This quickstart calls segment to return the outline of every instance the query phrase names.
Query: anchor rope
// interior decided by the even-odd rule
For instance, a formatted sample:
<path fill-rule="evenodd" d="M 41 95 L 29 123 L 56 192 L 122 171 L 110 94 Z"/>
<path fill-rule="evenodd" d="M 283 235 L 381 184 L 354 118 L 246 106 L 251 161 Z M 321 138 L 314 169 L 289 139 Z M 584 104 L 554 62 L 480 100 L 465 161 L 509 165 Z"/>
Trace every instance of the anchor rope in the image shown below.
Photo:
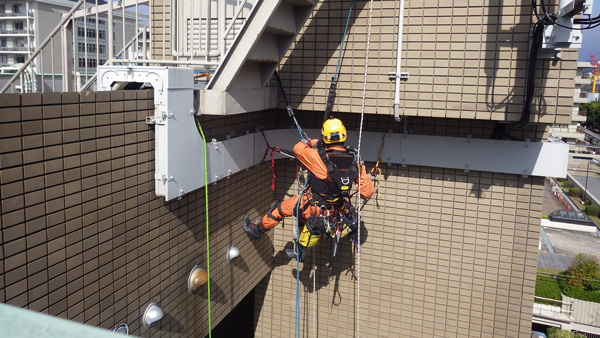
<path fill-rule="evenodd" d="M 357 201 L 358 208 L 357 211 L 358 228 L 357 233 L 357 246 L 358 250 L 357 255 L 357 309 L 356 332 L 356 336 L 360 338 L 360 306 L 361 256 L 361 201 L 362 203 L 360 194 L 361 190 L 361 175 L 359 174 Z M 369 10 L 368 25 L 366 50 L 365 59 L 364 79 L 363 84 L 363 92 L 361 110 L 360 126 L 359 130 L 358 151 L 360 157 L 360 155 L 365 107 L 368 67 L 370 44 L 370 40 L 372 20 L 373 4 L 373 0 L 370 0 Z M 361 167 L 361 173 L 362 171 L 362 165 Z"/>
<path fill-rule="evenodd" d="M 206 234 L 206 244 L 207 266 L 207 300 L 208 322 L 209 338 L 213 337 L 212 336 L 211 317 L 211 297 L 210 274 L 210 259 L 209 252 L 210 254 L 209 235 L 209 218 L 208 195 L 208 183 L 207 152 L 206 139 L 201 126 L 199 119 L 197 117 L 195 118 L 197 125 L 198 129 L 203 140 L 204 154 L 204 172 L 205 184 L 204 188 L 205 192 L 205 212 Z"/>

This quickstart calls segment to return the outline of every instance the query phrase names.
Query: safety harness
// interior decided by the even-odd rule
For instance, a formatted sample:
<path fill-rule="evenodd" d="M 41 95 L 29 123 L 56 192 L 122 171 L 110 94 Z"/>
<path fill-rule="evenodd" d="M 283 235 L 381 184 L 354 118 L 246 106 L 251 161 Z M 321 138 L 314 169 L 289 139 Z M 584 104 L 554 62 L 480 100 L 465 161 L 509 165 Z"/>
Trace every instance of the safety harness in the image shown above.
<path fill-rule="evenodd" d="M 327 168 L 328 174 L 326 180 L 319 180 L 313 174 L 309 174 L 309 183 L 311 190 L 328 202 L 335 202 L 341 198 L 350 196 L 352 184 L 357 176 L 359 171 L 357 156 L 357 151 L 350 147 L 345 147 L 345 151 L 341 151 L 325 147 L 323 141 L 318 141 L 315 146 L 321 159 Z"/>

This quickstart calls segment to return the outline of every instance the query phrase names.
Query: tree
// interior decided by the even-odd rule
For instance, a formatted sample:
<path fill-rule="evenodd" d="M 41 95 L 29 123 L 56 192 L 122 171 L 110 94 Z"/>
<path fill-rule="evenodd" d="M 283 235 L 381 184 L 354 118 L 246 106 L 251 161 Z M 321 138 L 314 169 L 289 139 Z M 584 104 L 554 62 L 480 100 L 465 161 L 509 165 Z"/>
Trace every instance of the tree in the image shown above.
<path fill-rule="evenodd" d="M 595 101 L 593 102 L 580 105 L 580 110 L 587 111 L 587 119 L 585 123 L 585 126 L 595 131 L 600 131 L 600 101 Z"/>
<path fill-rule="evenodd" d="M 558 328 L 553 327 L 549 327 L 547 330 L 548 338 L 586 338 L 586 336 L 582 334 L 578 333 L 571 332 L 566 330 L 562 330 Z"/>
<path fill-rule="evenodd" d="M 597 257 L 589 254 L 579 253 L 571 263 L 565 273 L 568 283 L 573 286 L 580 287 L 588 291 L 597 289 L 599 287 L 600 273 L 600 263 Z M 575 278 L 568 278 L 573 277 Z"/>

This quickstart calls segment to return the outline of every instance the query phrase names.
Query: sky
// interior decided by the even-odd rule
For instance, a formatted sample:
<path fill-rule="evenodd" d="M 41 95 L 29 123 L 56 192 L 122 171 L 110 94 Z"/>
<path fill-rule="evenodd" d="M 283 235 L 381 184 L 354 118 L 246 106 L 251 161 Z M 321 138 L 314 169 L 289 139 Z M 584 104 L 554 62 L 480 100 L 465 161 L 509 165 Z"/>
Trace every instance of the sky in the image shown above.
<path fill-rule="evenodd" d="M 583 30 L 583 38 L 582 47 L 579 52 L 579 61 L 590 61 L 590 54 L 595 54 L 597 59 L 600 59 L 600 26 L 589 30 Z M 593 0 L 593 13 L 592 17 L 597 16 L 600 12 L 600 0 Z"/>

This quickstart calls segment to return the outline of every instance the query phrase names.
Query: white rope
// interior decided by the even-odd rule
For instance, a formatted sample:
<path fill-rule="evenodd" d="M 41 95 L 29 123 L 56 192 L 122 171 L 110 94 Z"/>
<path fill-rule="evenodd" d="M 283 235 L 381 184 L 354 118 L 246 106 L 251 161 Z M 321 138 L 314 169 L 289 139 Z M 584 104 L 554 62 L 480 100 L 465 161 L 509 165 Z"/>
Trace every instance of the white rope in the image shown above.
<path fill-rule="evenodd" d="M 361 262 L 361 247 L 360 243 L 361 239 L 361 218 L 360 214 L 361 206 L 361 185 L 362 163 L 359 175 L 357 201 L 358 210 L 357 213 L 358 228 L 357 235 L 357 251 L 358 249 L 357 258 L 357 307 L 356 334 L 357 338 L 360 337 L 360 284 Z M 369 55 L 370 43 L 371 28 L 373 5 L 373 0 L 370 0 L 369 9 L 368 28 L 366 49 L 364 78 L 363 87 L 363 93 L 361 111 L 361 115 L 359 132 L 358 149 L 359 157 L 360 155 L 361 145 L 364 113 L 365 111 L 366 91 Z"/>
<path fill-rule="evenodd" d="M 312 277 L 313 295 L 313 337 L 316 338 L 317 336 L 317 330 L 316 326 L 317 320 L 317 307 L 316 286 L 316 262 L 314 262 L 311 266 Z M 315 247 L 313 246 L 311 250 L 311 260 L 314 260 L 316 256 L 315 253 Z"/>

